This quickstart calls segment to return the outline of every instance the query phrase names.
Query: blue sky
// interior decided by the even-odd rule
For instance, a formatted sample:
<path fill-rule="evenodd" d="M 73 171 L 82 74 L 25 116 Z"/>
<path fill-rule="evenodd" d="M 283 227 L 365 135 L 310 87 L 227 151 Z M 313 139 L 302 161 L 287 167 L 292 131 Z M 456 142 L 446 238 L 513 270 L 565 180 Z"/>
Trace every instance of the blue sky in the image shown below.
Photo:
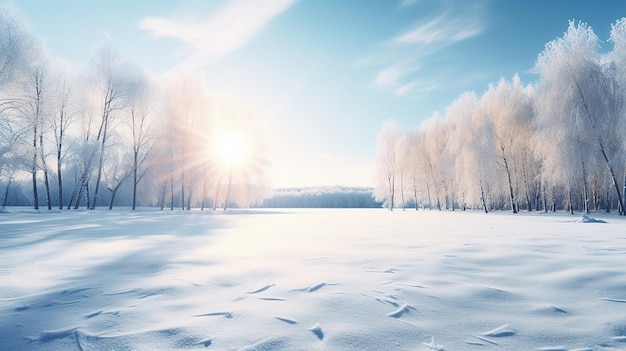
<path fill-rule="evenodd" d="M 51 56 L 64 58 L 77 67 L 86 66 L 95 47 L 107 41 L 117 48 L 122 58 L 145 67 L 159 77 L 191 69 L 203 75 L 211 92 L 225 96 L 255 113 L 264 128 L 260 131 L 268 144 L 268 155 L 273 164 L 273 185 L 278 187 L 324 185 L 372 186 L 376 134 L 385 120 L 394 119 L 406 131 L 417 126 L 436 111 L 441 111 L 464 91 L 472 90 L 481 95 L 490 83 L 519 73 L 525 83 L 533 83 L 538 77 L 531 72 L 535 61 L 547 42 L 562 35 L 571 19 L 588 23 L 602 41 L 608 39 L 611 23 L 626 15 L 626 0 L 521 0 L 251 0 L 205 1 L 197 0 L 69 1 L 12 0 L 12 4 L 30 21 L 35 32 L 44 39 Z"/>

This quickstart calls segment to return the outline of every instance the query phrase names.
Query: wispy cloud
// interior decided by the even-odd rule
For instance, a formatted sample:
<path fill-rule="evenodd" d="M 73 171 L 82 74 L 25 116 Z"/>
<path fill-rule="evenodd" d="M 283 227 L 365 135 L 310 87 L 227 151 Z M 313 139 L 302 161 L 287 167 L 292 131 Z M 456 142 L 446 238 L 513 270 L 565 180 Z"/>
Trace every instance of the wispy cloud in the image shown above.
<path fill-rule="evenodd" d="M 381 88 L 392 89 L 397 87 L 399 81 L 404 77 L 416 71 L 419 68 L 412 62 L 398 62 L 394 64 L 383 69 L 378 72 L 374 81 L 374 85 Z"/>
<path fill-rule="evenodd" d="M 254 37 L 258 35 L 271 20 L 285 11 L 294 4 L 296 0 L 231 0 L 215 12 L 204 18 L 192 20 L 188 18 L 176 17 L 167 18 L 149 17 L 140 21 L 139 27 L 150 32 L 153 36 L 175 38 L 189 45 L 194 50 L 187 63 L 199 65 L 217 62 L 225 56 L 247 45 Z"/>
<path fill-rule="evenodd" d="M 431 44 L 450 45 L 455 43 L 475 36 L 481 33 L 483 29 L 483 23 L 479 18 L 470 16 L 454 17 L 449 14 L 444 14 L 424 23 L 419 23 L 413 28 L 408 31 L 401 34 L 394 38 L 393 41 L 400 44 Z"/>
<path fill-rule="evenodd" d="M 398 7 L 401 9 L 404 8 L 409 7 L 413 5 L 419 1 L 421 0 L 402 0 Z"/>
<path fill-rule="evenodd" d="M 473 2 L 469 4 L 464 1 L 444 1 L 442 6 L 437 13 L 424 15 L 413 23 L 409 28 L 402 31 L 379 47 L 393 53 L 393 55 L 384 55 L 387 59 L 377 73 L 372 83 L 374 87 L 392 92 L 397 96 L 405 96 L 412 92 L 426 92 L 431 91 L 439 85 L 435 83 L 423 84 L 418 84 L 420 73 L 425 71 L 424 67 L 428 66 L 427 61 L 448 47 L 481 34 L 485 29 L 484 2 Z M 417 4 L 420 0 L 403 0 L 400 4 L 399 9 Z M 363 59 L 359 62 L 367 62 Z"/>

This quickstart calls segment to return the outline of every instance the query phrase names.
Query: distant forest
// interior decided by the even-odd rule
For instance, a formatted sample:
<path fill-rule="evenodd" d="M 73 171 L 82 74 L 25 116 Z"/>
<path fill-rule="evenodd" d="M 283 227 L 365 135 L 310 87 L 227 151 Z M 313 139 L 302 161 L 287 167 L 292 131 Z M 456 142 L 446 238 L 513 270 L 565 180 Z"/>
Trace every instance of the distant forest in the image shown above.
<path fill-rule="evenodd" d="M 273 192 L 271 196 L 263 200 L 255 206 L 267 208 L 382 208 L 382 202 L 376 201 L 373 197 L 373 188 L 335 187 L 310 187 L 308 188 L 296 188 L 278 189 Z"/>

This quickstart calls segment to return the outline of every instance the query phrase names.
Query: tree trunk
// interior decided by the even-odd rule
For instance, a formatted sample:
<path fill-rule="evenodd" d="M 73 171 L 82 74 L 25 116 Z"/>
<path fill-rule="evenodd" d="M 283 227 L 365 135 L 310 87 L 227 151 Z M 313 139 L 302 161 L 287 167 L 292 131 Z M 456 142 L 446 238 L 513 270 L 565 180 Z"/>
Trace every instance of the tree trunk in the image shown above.
<path fill-rule="evenodd" d="M 574 80 L 582 101 L 582 104 L 585 110 L 585 112 L 590 122 L 592 128 L 595 133 L 599 148 L 610 174 L 615 191 L 617 196 L 619 211 L 619 215 L 626 215 L 624 211 L 624 201 L 620 190 L 619 183 L 616 177 L 616 174 L 606 152 L 606 149 L 599 134 L 598 135 L 596 124 L 587 104 L 577 79 L 574 76 Z"/>
<path fill-rule="evenodd" d="M 485 213 L 489 213 L 485 197 L 484 186 L 483 188 L 482 181 L 480 185 L 481 198 L 482 206 Z"/>
<path fill-rule="evenodd" d="M 513 213 L 517 213 L 518 211 L 516 205 L 513 187 L 510 169 L 509 168 L 507 160 L 504 156 L 503 158 L 503 162 L 505 167 L 505 171 L 507 178 L 509 191 L 510 201 Z"/>
<path fill-rule="evenodd" d="M 192 194 L 192 190 L 191 187 L 188 191 L 187 200 L 187 210 L 190 211 L 191 209 L 191 202 Z"/>
<path fill-rule="evenodd" d="M 33 155 L 31 167 L 32 182 L 34 201 L 34 209 L 39 209 L 38 189 L 37 184 L 37 179 L 36 175 L 37 171 L 37 136 L 38 136 L 36 123 L 33 128 L 33 132 L 34 134 L 32 147 Z"/>
<path fill-rule="evenodd" d="M 2 207 L 4 209 L 6 207 L 8 199 L 9 192 L 10 186 L 13 180 L 14 179 L 10 178 L 9 179 L 5 188 L 4 195 L 4 197 Z"/>
<path fill-rule="evenodd" d="M 221 177 L 217 184 L 216 189 L 215 195 L 213 201 L 213 211 L 215 211 L 217 207 L 219 195 L 220 190 L 221 186 Z"/>
<path fill-rule="evenodd" d="M 111 193 L 111 198 L 109 204 L 109 210 L 112 210 L 115 197 L 118 187 L 116 187 L 113 189 L 108 188 L 108 189 Z"/>
<path fill-rule="evenodd" d="M 102 172 L 104 157 L 104 153 L 106 137 L 106 130 L 105 130 L 101 145 L 99 159 L 99 163 L 94 192 L 93 202 L 90 207 L 88 204 L 88 209 L 95 209 L 97 202 L 99 187 L 101 180 Z"/>
<path fill-rule="evenodd" d="M 181 205 L 183 212 L 185 209 L 185 187 L 184 174 L 184 170 L 183 170 L 181 174 Z M 183 164 L 183 169 L 184 169 L 184 165 Z"/>
<path fill-rule="evenodd" d="M 201 211 L 203 211 L 205 206 L 206 190 L 206 177 L 204 177 L 203 182 L 202 194 L 201 203 Z"/>
<path fill-rule="evenodd" d="M 161 190 L 160 203 L 160 210 L 163 211 L 164 209 L 165 202 L 166 192 L 167 187 L 166 184 L 163 184 L 163 186 Z"/>
<path fill-rule="evenodd" d="M 49 179 L 47 170 L 44 169 L 44 181 L 46 193 L 46 198 L 48 211 L 52 209 L 52 205 L 51 201 L 50 192 Z"/>
<path fill-rule="evenodd" d="M 626 204 L 626 167 L 624 170 L 624 189 L 622 192 L 622 197 L 623 195 L 622 201 L 622 205 L 623 207 L 623 204 Z M 626 215 L 626 213 L 623 213 L 626 211 L 622 206 L 622 213 L 624 215 Z"/>
<path fill-rule="evenodd" d="M 62 174 L 61 170 L 62 166 L 61 157 L 61 149 L 59 148 L 57 152 L 57 160 L 58 192 L 58 205 L 60 210 L 64 209 L 63 208 L 63 193 L 62 178 Z"/>
<path fill-rule="evenodd" d="M 571 215 L 572 214 L 573 216 L 574 212 L 573 207 L 572 190 L 571 187 L 571 183 L 568 181 L 567 195 L 568 197 L 568 209 Z"/>
<path fill-rule="evenodd" d="M 401 184 L 400 183 L 401 188 L 401 192 L 402 210 L 404 211 L 406 210 L 406 206 L 404 190 L 404 176 L 402 173 L 400 178 Z"/>
<path fill-rule="evenodd" d="M 233 176 L 232 168 L 231 168 L 229 176 L 229 180 L 228 185 L 226 196 L 224 204 L 224 211 L 226 211 L 229 202 L 231 189 L 232 183 L 232 174 Z"/>

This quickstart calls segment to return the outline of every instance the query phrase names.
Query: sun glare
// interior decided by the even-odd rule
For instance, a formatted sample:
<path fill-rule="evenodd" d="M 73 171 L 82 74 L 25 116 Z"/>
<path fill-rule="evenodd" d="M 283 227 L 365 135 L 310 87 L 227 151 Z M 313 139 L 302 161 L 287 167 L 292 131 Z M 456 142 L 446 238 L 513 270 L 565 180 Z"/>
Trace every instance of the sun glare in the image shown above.
<path fill-rule="evenodd" d="M 250 151 L 248 138 L 243 133 L 229 133 L 220 135 L 215 141 L 214 148 L 214 154 L 217 160 L 223 165 L 232 166 L 239 165 L 245 161 Z"/>

